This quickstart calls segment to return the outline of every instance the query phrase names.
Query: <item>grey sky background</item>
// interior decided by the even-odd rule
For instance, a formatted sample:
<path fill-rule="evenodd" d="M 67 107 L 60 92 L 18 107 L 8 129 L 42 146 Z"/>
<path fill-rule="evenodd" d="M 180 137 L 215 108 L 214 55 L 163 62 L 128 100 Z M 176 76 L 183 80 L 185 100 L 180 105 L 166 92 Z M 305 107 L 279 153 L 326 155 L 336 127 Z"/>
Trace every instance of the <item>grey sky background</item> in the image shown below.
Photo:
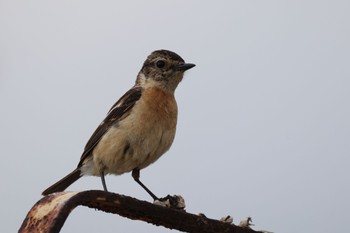
<path fill-rule="evenodd" d="M 308 232 L 346 232 L 350 219 L 350 122 L 349 102 L 350 98 L 350 5 L 349 1 L 217 1 L 213 2 L 197 1 L 77 1 L 22 1 L 0 0 L 0 96 L 1 114 L 0 127 L 2 202 L 0 232 L 16 232 L 29 210 L 41 197 L 42 190 L 64 176 L 76 166 L 87 140 L 115 101 L 131 87 L 144 60 L 155 49 L 167 49 L 175 51 L 187 61 L 198 65 L 188 72 L 176 92 L 179 109 L 178 131 L 173 146 L 161 159 L 141 172 L 141 178 L 157 195 L 180 194 L 185 198 L 188 212 L 195 213 L 204 212 L 208 217 L 218 219 L 228 214 L 233 216 L 235 223 L 248 216 L 252 216 L 256 231 L 263 229 L 281 233 Z M 170 232 L 164 228 L 81 207 L 73 211 L 61 232 Z M 132 180 L 130 173 L 119 176 L 107 176 L 107 184 L 111 191 L 150 201 L 150 197 Z M 103 189 L 99 178 L 85 176 L 67 190 Z"/>

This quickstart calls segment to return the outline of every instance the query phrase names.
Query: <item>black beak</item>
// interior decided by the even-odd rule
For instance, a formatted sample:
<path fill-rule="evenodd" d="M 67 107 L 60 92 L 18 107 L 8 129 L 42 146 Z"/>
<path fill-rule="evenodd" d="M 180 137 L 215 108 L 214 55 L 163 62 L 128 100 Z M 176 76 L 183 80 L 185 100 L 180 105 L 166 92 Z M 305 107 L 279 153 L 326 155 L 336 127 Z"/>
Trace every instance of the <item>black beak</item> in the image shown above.
<path fill-rule="evenodd" d="M 183 63 L 185 64 L 180 64 L 175 66 L 175 70 L 180 71 L 185 71 L 194 67 L 195 65 L 196 64 L 188 63 Z"/>

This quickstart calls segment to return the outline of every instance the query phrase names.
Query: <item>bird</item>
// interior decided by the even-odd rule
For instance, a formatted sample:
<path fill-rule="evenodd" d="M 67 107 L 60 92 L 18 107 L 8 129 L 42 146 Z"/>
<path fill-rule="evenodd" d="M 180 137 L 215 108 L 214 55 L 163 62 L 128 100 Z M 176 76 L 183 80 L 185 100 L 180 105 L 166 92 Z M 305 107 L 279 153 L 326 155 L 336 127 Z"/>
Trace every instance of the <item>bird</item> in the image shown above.
<path fill-rule="evenodd" d="M 105 179 L 105 175 L 109 174 L 120 175 L 131 171 L 133 179 L 155 200 L 160 199 L 144 185 L 140 179 L 140 170 L 145 168 L 160 158 L 171 146 L 175 137 L 178 111 L 177 103 L 174 94 L 178 84 L 182 81 L 185 71 L 195 67 L 195 64 L 187 63 L 176 53 L 168 50 L 161 49 L 151 53 L 144 62 L 142 67 L 137 76 L 134 86 L 123 95 L 110 109 L 105 118 L 99 125 L 86 144 L 77 167 L 70 173 L 43 191 L 41 195 L 46 195 L 57 192 L 63 191 L 80 178 L 87 175 L 100 177 L 104 191 L 108 192 Z"/>

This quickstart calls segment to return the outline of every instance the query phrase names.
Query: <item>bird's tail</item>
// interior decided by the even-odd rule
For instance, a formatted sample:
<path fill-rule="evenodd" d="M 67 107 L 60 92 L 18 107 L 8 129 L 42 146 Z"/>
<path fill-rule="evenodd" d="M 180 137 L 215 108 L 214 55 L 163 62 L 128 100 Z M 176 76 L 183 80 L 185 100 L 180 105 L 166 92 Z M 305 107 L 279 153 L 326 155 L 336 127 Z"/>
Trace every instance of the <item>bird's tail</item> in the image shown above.
<path fill-rule="evenodd" d="M 79 179 L 82 175 L 80 169 L 81 168 L 76 168 L 76 169 L 66 176 L 52 185 L 42 192 L 42 195 L 47 195 L 56 192 L 64 191 L 66 188 Z"/>

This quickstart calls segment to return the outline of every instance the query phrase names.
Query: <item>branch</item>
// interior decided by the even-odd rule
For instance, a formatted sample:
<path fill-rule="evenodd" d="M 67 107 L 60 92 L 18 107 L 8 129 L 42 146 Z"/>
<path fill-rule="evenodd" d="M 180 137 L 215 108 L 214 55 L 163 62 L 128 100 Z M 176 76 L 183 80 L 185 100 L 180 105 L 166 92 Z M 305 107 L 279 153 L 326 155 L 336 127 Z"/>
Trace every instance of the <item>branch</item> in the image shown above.
<path fill-rule="evenodd" d="M 251 233 L 258 232 L 248 228 L 243 228 L 230 224 L 207 218 L 204 216 L 195 215 L 184 211 L 156 205 L 130 197 L 108 192 L 91 190 L 93 191 L 73 192 L 62 192 L 46 196 L 37 202 L 28 213 L 18 233 L 37 232 L 58 233 L 61 229 L 67 217 L 74 208 L 81 205 L 100 210 L 106 212 L 115 214 L 135 220 L 140 220 L 157 225 L 161 225 L 167 228 L 176 229 L 180 231 L 189 232 L 216 233 L 221 232 L 244 233 Z"/>

